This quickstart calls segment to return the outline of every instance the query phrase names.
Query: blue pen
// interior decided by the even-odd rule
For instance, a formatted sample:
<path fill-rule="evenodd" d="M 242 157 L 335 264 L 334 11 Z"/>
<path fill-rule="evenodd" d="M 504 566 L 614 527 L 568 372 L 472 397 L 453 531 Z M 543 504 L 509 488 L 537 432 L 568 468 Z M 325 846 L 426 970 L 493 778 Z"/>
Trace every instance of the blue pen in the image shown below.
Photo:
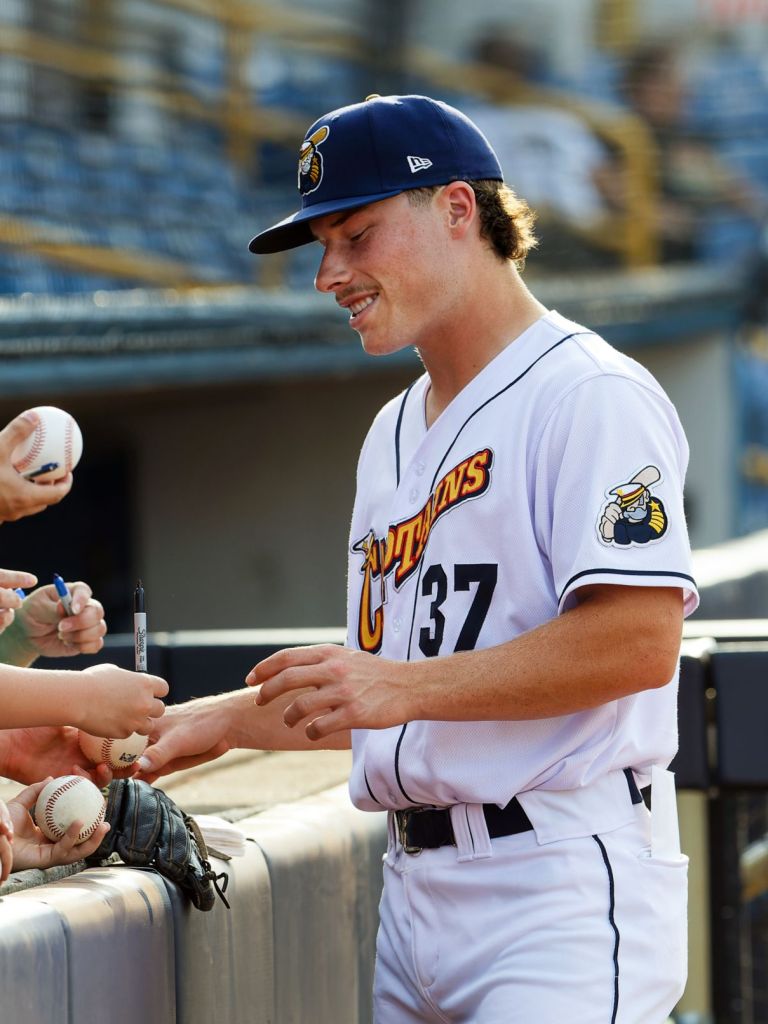
<path fill-rule="evenodd" d="M 32 481 L 37 477 L 57 469 L 59 466 L 59 462 L 51 462 L 41 466 L 38 469 L 22 474 L 26 479 Z"/>
<path fill-rule="evenodd" d="M 53 580 L 57 592 L 66 614 L 69 616 L 73 614 L 71 595 L 65 582 L 59 574 L 54 573 Z"/>

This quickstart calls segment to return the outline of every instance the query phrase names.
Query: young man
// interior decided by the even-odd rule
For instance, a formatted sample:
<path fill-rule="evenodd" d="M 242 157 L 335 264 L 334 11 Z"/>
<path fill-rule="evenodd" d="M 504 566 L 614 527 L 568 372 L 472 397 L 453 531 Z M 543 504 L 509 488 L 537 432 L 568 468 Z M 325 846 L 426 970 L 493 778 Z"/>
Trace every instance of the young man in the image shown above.
<path fill-rule="evenodd" d="M 308 131 L 298 161 L 302 210 L 254 238 L 251 251 L 269 253 L 317 240 L 322 251 L 315 287 L 336 298 L 371 356 L 416 346 L 427 372 L 377 415 L 361 453 L 349 548 L 349 617 L 347 647 L 319 646 L 280 652 L 251 670 L 248 689 L 172 708 L 156 726 L 143 764 L 147 778 L 209 759 L 234 746 L 274 748 L 353 745 L 351 796 L 358 808 L 388 812 L 390 827 L 374 984 L 377 1022 L 436 1021 L 655 1024 L 664 1020 L 683 989 L 686 957 L 686 860 L 675 846 L 675 820 L 651 840 L 649 815 L 637 792 L 676 750 L 676 677 L 683 616 L 697 605 L 681 498 L 688 450 L 676 413 L 654 378 L 587 329 L 545 309 L 524 286 L 518 268 L 533 242 L 530 211 L 504 184 L 498 160 L 482 134 L 459 111 L 426 97 L 373 97 L 320 118 Z"/>

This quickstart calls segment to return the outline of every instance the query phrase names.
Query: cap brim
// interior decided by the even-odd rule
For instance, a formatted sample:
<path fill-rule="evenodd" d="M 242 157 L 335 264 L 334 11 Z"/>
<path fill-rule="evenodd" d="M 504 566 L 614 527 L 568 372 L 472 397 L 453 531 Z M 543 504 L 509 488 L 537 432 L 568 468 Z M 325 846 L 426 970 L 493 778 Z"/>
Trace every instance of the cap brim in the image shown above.
<path fill-rule="evenodd" d="M 329 214 L 357 208 L 392 197 L 401 193 L 404 189 L 395 190 L 369 195 L 327 201 L 306 207 L 256 235 L 249 243 L 249 250 L 256 254 L 270 254 L 288 250 L 314 241 L 315 237 L 310 228 L 311 221 Z"/>

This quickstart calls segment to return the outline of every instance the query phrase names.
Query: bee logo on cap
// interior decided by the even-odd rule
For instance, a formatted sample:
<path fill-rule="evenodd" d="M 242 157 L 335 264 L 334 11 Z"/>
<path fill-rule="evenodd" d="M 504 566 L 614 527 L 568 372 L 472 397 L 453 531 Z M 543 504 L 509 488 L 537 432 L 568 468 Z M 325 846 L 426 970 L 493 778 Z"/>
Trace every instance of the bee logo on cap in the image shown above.
<path fill-rule="evenodd" d="M 302 195 L 306 195 L 316 190 L 321 183 L 323 175 L 323 157 L 318 147 L 329 137 L 330 129 L 326 126 L 322 126 L 303 142 L 299 155 L 298 176 L 298 187 Z"/>

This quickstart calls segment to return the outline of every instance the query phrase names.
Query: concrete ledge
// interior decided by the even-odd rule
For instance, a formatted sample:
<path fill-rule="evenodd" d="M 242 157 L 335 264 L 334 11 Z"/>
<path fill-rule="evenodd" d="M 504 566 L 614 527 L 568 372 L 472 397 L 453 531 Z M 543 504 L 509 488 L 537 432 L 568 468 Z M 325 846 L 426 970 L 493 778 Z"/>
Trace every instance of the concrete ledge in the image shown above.
<path fill-rule="evenodd" d="M 153 871 L 116 866 L 88 869 L 39 886 L 5 894 L 0 901 L 0 976 L 3 1021 L 31 1020 L 38 1024 L 101 1024 L 107 1006 L 111 1024 L 168 1024 L 169 1020 L 184 1024 L 268 1024 L 365 1024 L 371 1020 L 370 1001 L 382 857 L 386 842 L 385 816 L 358 812 L 349 801 L 345 785 L 249 817 L 239 823 L 249 839 L 245 856 L 226 862 L 213 860 L 213 867 L 228 874 L 229 911 L 221 902 L 208 914 L 193 909 L 174 885 Z"/>

